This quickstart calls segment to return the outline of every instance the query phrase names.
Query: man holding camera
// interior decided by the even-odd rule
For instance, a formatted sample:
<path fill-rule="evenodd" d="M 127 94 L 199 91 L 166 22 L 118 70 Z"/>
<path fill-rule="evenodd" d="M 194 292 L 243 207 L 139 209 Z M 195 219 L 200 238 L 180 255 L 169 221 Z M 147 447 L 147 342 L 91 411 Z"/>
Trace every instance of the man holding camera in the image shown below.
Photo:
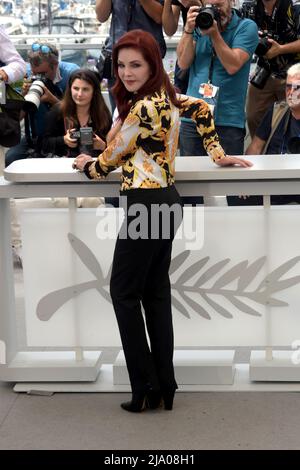
<path fill-rule="evenodd" d="M 245 130 L 245 104 L 251 57 L 258 43 L 258 35 L 256 23 L 248 19 L 241 19 L 231 7 L 231 0 L 203 0 L 204 8 L 194 7 L 189 8 L 185 28 L 177 49 L 179 66 L 184 69 L 190 67 L 189 85 L 187 91 L 188 95 L 204 99 L 210 104 L 213 110 L 216 127 L 222 145 L 227 154 L 236 155 L 243 154 Z M 180 145 L 181 155 L 206 155 L 201 139 L 197 133 L 195 126 L 191 121 L 183 120 L 180 133 Z"/>
<path fill-rule="evenodd" d="M 28 79 L 24 80 L 22 92 L 27 102 L 27 111 L 25 114 L 25 137 L 22 138 L 20 144 L 8 150 L 5 156 L 5 165 L 7 166 L 14 161 L 27 158 L 34 156 L 44 156 L 41 152 L 41 140 L 44 130 L 46 113 L 50 110 L 52 106 L 62 98 L 70 76 L 73 71 L 79 68 L 76 64 L 59 61 L 59 52 L 53 44 L 35 42 L 28 53 L 29 63 L 27 66 L 27 75 Z"/>
<path fill-rule="evenodd" d="M 247 104 L 247 123 L 252 138 L 264 114 L 271 104 L 285 98 L 285 88 L 286 72 L 289 67 L 300 60 L 300 31 L 299 6 L 293 5 L 292 0 L 257 0 L 253 1 L 246 1 L 242 7 L 242 15 L 254 20 L 258 26 L 261 35 L 259 46 L 255 52 L 258 58 L 257 66 L 249 86 Z"/>

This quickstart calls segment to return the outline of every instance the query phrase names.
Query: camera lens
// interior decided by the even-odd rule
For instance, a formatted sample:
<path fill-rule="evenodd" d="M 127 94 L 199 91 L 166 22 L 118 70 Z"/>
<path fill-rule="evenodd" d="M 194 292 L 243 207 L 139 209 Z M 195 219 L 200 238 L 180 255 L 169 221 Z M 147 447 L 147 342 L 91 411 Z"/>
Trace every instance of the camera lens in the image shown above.
<path fill-rule="evenodd" d="M 29 89 L 28 93 L 25 95 L 25 99 L 28 104 L 28 107 L 30 107 L 37 110 L 40 104 L 40 99 L 44 93 L 44 85 L 43 81 L 39 80 L 34 80 L 32 84 Z"/>
<path fill-rule="evenodd" d="M 259 89 L 263 89 L 271 73 L 270 69 L 260 66 L 257 66 L 257 67 L 253 76 L 250 81 L 251 84 L 255 87 Z"/>
<path fill-rule="evenodd" d="M 210 11 L 208 12 L 200 12 L 196 18 L 196 27 L 198 27 L 201 29 L 210 29 L 208 28 L 212 27 L 214 18 Z"/>
<path fill-rule="evenodd" d="M 195 21 L 196 27 L 197 27 L 204 30 L 208 29 L 213 26 L 214 19 L 216 19 L 217 21 L 218 16 L 218 12 L 216 8 L 211 5 L 207 5 L 207 6 L 200 9 L 198 16 L 197 16 Z"/>
<path fill-rule="evenodd" d="M 271 47 L 271 44 L 269 43 L 267 38 L 260 38 L 259 42 L 255 51 L 255 54 L 260 57 L 264 56 L 268 51 Z"/>

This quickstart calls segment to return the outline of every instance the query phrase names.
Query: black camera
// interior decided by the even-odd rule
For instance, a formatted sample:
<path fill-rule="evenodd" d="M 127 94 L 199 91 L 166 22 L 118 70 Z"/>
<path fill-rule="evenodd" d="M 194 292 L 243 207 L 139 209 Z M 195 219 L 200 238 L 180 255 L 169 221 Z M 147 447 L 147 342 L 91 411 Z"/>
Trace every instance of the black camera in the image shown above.
<path fill-rule="evenodd" d="M 278 40 L 277 36 L 271 33 L 262 33 L 259 39 L 259 42 L 255 50 L 255 54 L 259 57 L 263 57 L 268 51 L 272 46 L 272 44 L 267 40 L 269 39 L 273 39 Z"/>
<path fill-rule="evenodd" d="M 97 67 L 98 75 L 101 82 L 103 78 L 108 79 L 108 80 L 113 78 L 114 77 L 113 64 L 112 57 L 112 53 L 104 48 L 101 49 L 100 55 L 96 64 L 96 69 Z"/>
<path fill-rule="evenodd" d="M 70 133 L 70 137 L 73 139 L 77 139 L 82 146 L 89 146 L 93 145 L 93 137 L 94 133 L 92 127 L 82 127 L 78 130 L 76 130 Z"/>
<path fill-rule="evenodd" d="M 260 37 L 259 42 L 255 51 L 255 54 L 258 58 L 257 65 L 254 74 L 249 82 L 258 89 L 263 89 L 268 79 L 272 72 L 271 63 L 270 61 L 264 58 L 265 55 L 272 46 L 268 39 L 273 39 L 278 42 L 279 38 L 276 34 L 270 32 L 264 32 Z"/>
<path fill-rule="evenodd" d="M 217 7 L 213 5 L 208 4 L 204 7 L 200 8 L 200 9 L 195 21 L 196 27 L 200 28 L 198 29 L 206 30 L 213 26 L 213 24 L 214 20 L 219 21 L 220 19 L 220 15 L 219 11 Z"/>
<path fill-rule="evenodd" d="M 253 86 L 259 89 L 263 89 L 267 81 L 271 74 L 271 70 L 270 65 L 268 62 L 263 59 L 259 59 L 257 63 L 256 68 L 250 82 Z"/>
<path fill-rule="evenodd" d="M 79 130 L 77 131 L 70 132 L 70 138 L 78 140 L 80 139 L 80 132 Z"/>

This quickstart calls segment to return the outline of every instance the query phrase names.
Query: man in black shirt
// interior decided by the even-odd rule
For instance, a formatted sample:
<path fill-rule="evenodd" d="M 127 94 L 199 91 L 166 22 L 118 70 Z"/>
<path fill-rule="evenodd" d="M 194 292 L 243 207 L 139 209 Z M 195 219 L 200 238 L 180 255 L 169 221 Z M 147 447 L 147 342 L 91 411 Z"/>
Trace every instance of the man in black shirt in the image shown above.
<path fill-rule="evenodd" d="M 298 63 L 288 69 L 285 89 L 286 91 L 286 105 L 281 107 L 279 119 L 274 120 L 274 113 L 278 107 L 278 103 L 274 103 L 267 111 L 262 120 L 251 143 L 247 149 L 246 154 L 251 155 L 267 154 L 272 155 L 276 154 L 299 153 L 300 147 L 298 152 L 293 152 L 295 138 L 299 138 L 300 144 L 300 63 Z"/>
<path fill-rule="evenodd" d="M 265 44 L 264 49 L 256 54 L 259 56 L 257 68 L 249 86 L 248 93 L 247 108 L 246 115 L 249 129 L 252 139 L 263 116 L 270 105 L 276 101 L 285 100 L 285 90 L 286 72 L 289 67 L 300 60 L 300 30 L 299 7 L 293 4 L 292 0 L 257 0 L 253 1 L 246 1 L 243 5 L 242 10 L 247 17 L 254 20 L 263 36 L 269 35 L 262 40 Z M 262 76 L 266 79 L 266 83 L 263 84 Z"/>

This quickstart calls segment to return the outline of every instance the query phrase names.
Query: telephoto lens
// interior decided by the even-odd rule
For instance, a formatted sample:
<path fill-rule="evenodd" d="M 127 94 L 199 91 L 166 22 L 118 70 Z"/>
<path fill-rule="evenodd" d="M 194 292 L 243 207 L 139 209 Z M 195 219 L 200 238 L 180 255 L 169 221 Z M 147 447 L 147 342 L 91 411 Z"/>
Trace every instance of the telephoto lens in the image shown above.
<path fill-rule="evenodd" d="M 261 37 L 259 40 L 259 42 L 255 50 L 255 54 L 260 57 L 263 57 L 268 51 L 271 47 L 273 45 L 269 42 L 267 37 Z"/>
<path fill-rule="evenodd" d="M 44 77 L 42 76 L 34 76 L 36 77 L 32 77 L 32 83 L 27 94 L 25 96 L 25 100 L 27 103 L 27 107 L 36 110 L 39 108 L 40 102 L 40 98 L 43 96 L 44 92 Z"/>
<path fill-rule="evenodd" d="M 271 74 L 271 71 L 267 66 L 265 63 L 266 67 L 264 66 L 257 65 L 254 74 L 251 79 L 250 82 L 253 86 L 259 89 L 263 89 L 267 81 Z"/>
<path fill-rule="evenodd" d="M 204 30 L 208 29 L 213 26 L 213 24 L 214 20 L 218 21 L 220 17 L 218 9 L 213 5 L 208 4 L 200 9 L 195 21 L 196 27 L 197 27 Z"/>

